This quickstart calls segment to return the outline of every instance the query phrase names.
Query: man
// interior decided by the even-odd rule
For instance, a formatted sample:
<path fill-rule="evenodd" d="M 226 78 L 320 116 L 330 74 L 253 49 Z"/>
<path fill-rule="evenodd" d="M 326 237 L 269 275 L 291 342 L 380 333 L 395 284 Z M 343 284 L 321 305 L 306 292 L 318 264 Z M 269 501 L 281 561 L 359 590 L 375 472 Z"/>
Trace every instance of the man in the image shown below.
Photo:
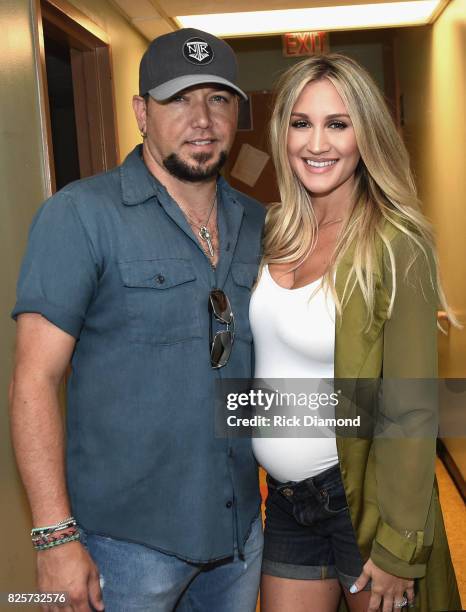
<path fill-rule="evenodd" d="M 45 203 L 35 218 L 18 286 L 18 298 L 13 313 L 18 323 L 16 367 L 11 392 L 12 432 L 18 463 L 32 508 L 39 586 L 42 591 L 68 591 L 67 610 L 148 611 L 246 612 L 255 608 L 260 570 L 262 542 L 256 467 L 248 440 L 216 438 L 214 424 L 215 380 L 251 376 L 251 333 L 248 321 L 248 302 L 257 270 L 264 211 L 258 203 L 232 189 L 218 174 L 235 137 L 239 96 L 246 97 L 236 84 L 236 60 L 228 44 L 199 30 L 185 29 L 156 38 L 140 61 L 140 93 L 132 102 L 143 141 L 117 169 L 67 186 Z M 58 398 L 59 386 L 69 363 L 66 464 Z"/>

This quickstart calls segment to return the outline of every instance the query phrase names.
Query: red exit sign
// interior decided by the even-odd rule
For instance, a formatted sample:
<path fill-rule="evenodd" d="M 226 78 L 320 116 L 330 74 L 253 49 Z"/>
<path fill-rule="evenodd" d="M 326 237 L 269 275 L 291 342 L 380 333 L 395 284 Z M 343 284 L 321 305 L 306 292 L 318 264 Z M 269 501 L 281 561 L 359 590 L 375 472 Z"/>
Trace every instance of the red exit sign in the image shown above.
<path fill-rule="evenodd" d="M 326 32 L 299 32 L 297 33 L 287 33 L 282 36 L 283 50 L 283 56 L 288 57 L 305 56 L 322 54 L 328 50 L 328 36 Z"/>

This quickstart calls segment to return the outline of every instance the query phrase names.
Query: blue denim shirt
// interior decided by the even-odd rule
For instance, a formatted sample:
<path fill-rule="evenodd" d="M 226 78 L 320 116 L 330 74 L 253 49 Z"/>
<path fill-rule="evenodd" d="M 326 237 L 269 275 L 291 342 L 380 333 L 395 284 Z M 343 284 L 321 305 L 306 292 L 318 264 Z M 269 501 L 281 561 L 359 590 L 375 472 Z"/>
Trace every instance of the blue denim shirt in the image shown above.
<path fill-rule="evenodd" d="M 68 485 L 74 515 L 85 530 L 107 536 L 144 544 L 188 560 L 203 562 L 232 556 L 235 543 L 241 551 L 259 507 L 257 468 L 249 439 L 216 439 L 214 429 L 215 382 L 220 377 L 250 377 L 252 373 L 252 340 L 248 317 L 250 292 L 257 273 L 265 208 L 218 179 L 218 218 L 221 252 L 217 269 L 212 267 L 178 206 L 145 166 L 137 147 L 121 166 L 109 172 L 68 185 L 44 204 L 34 219 L 19 280 L 17 302 L 12 316 L 27 312 L 39 313 L 77 340 L 67 387 L 67 463 Z M 235 340 L 230 360 L 224 368 L 215 371 L 210 365 L 208 295 L 213 287 L 223 288 L 230 300 L 235 318 Z"/>

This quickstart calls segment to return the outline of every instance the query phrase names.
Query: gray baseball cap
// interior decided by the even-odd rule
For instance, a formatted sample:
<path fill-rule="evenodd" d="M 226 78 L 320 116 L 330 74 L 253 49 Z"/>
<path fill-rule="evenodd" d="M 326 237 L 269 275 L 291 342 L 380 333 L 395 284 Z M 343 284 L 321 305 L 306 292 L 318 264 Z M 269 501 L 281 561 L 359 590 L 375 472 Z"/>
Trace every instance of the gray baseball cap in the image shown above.
<path fill-rule="evenodd" d="M 149 94 L 157 101 L 163 101 L 168 99 L 181 91 L 191 86 L 210 83 L 219 84 L 231 89 L 246 100 L 248 96 L 237 85 L 237 62 L 232 48 L 224 41 L 206 32 L 191 28 L 185 28 L 158 37 L 154 39 L 141 59 L 139 75 L 139 92 L 141 96 Z"/>

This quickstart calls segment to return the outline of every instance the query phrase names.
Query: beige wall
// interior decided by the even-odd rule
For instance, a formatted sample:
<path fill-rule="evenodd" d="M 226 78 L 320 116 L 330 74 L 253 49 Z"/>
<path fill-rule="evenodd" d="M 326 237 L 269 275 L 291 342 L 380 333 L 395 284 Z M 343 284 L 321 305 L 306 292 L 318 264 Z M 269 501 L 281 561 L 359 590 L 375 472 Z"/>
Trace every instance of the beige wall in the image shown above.
<path fill-rule="evenodd" d="M 0 364 L 0 464 L 1 468 L 0 489 L 0 523 L 2 527 L 2 552 L 0 556 L 0 592 L 8 590 L 29 591 L 34 585 L 33 556 L 28 535 L 31 525 L 24 493 L 18 479 L 8 434 L 7 407 L 7 391 L 14 347 L 15 324 L 8 318 L 15 300 L 15 284 L 32 216 L 44 198 L 46 191 L 43 175 L 40 118 L 31 11 L 29 0 L 0 0 L 0 21 L 2 28 L 0 39 L 0 185 L 0 260 L 1 272 L 0 295 Z M 126 22 L 107 0 L 74 0 L 73 4 L 93 19 L 110 37 L 112 50 L 114 83 L 120 154 L 122 159 L 140 139 L 132 114 L 131 97 L 137 90 L 139 60 L 148 42 Z"/>
<path fill-rule="evenodd" d="M 0 378 L 0 463 L 1 467 L 0 492 L 0 522 L 4 541 L 3 550 L 0 556 L 0 591 L 11 589 L 25 590 L 32 586 L 33 567 L 28 535 L 30 524 L 23 493 L 19 485 L 9 442 L 6 399 L 12 351 L 14 346 L 14 324 L 7 318 L 14 301 L 14 289 L 18 268 L 24 245 L 27 228 L 36 205 L 43 198 L 44 188 L 41 164 L 40 128 L 36 80 L 32 59 L 33 51 L 28 0 L 3 0 L 0 4 L 0 21 L 2 28 L 0 39 L 0 85 L 2 93 L 0 97 L 0 209 L 0 264 L 1 268 L 0 301 L 1 314 L 0 323 L 0 353 L 1 357 Z"/>
<path fill-rule="evenodd" d="M 466 324 L 466 276 L 464 272 L 466 257 L 466 0 L 452 0 L 433 26 L 400 30 L 397 36 L 401 91 L 403 95 L 406 124 L 404 128 L 405 138 L 412 157 L 425 210 L 435 226 L 444 287 L 450 304 Z M 440 336 L 440 375 L 446 377 L 466 377 L 466 331 L 452 328 L 447 337 Z M 466 478 L 466 440 L 459 439 L 445 441 Z"/>

